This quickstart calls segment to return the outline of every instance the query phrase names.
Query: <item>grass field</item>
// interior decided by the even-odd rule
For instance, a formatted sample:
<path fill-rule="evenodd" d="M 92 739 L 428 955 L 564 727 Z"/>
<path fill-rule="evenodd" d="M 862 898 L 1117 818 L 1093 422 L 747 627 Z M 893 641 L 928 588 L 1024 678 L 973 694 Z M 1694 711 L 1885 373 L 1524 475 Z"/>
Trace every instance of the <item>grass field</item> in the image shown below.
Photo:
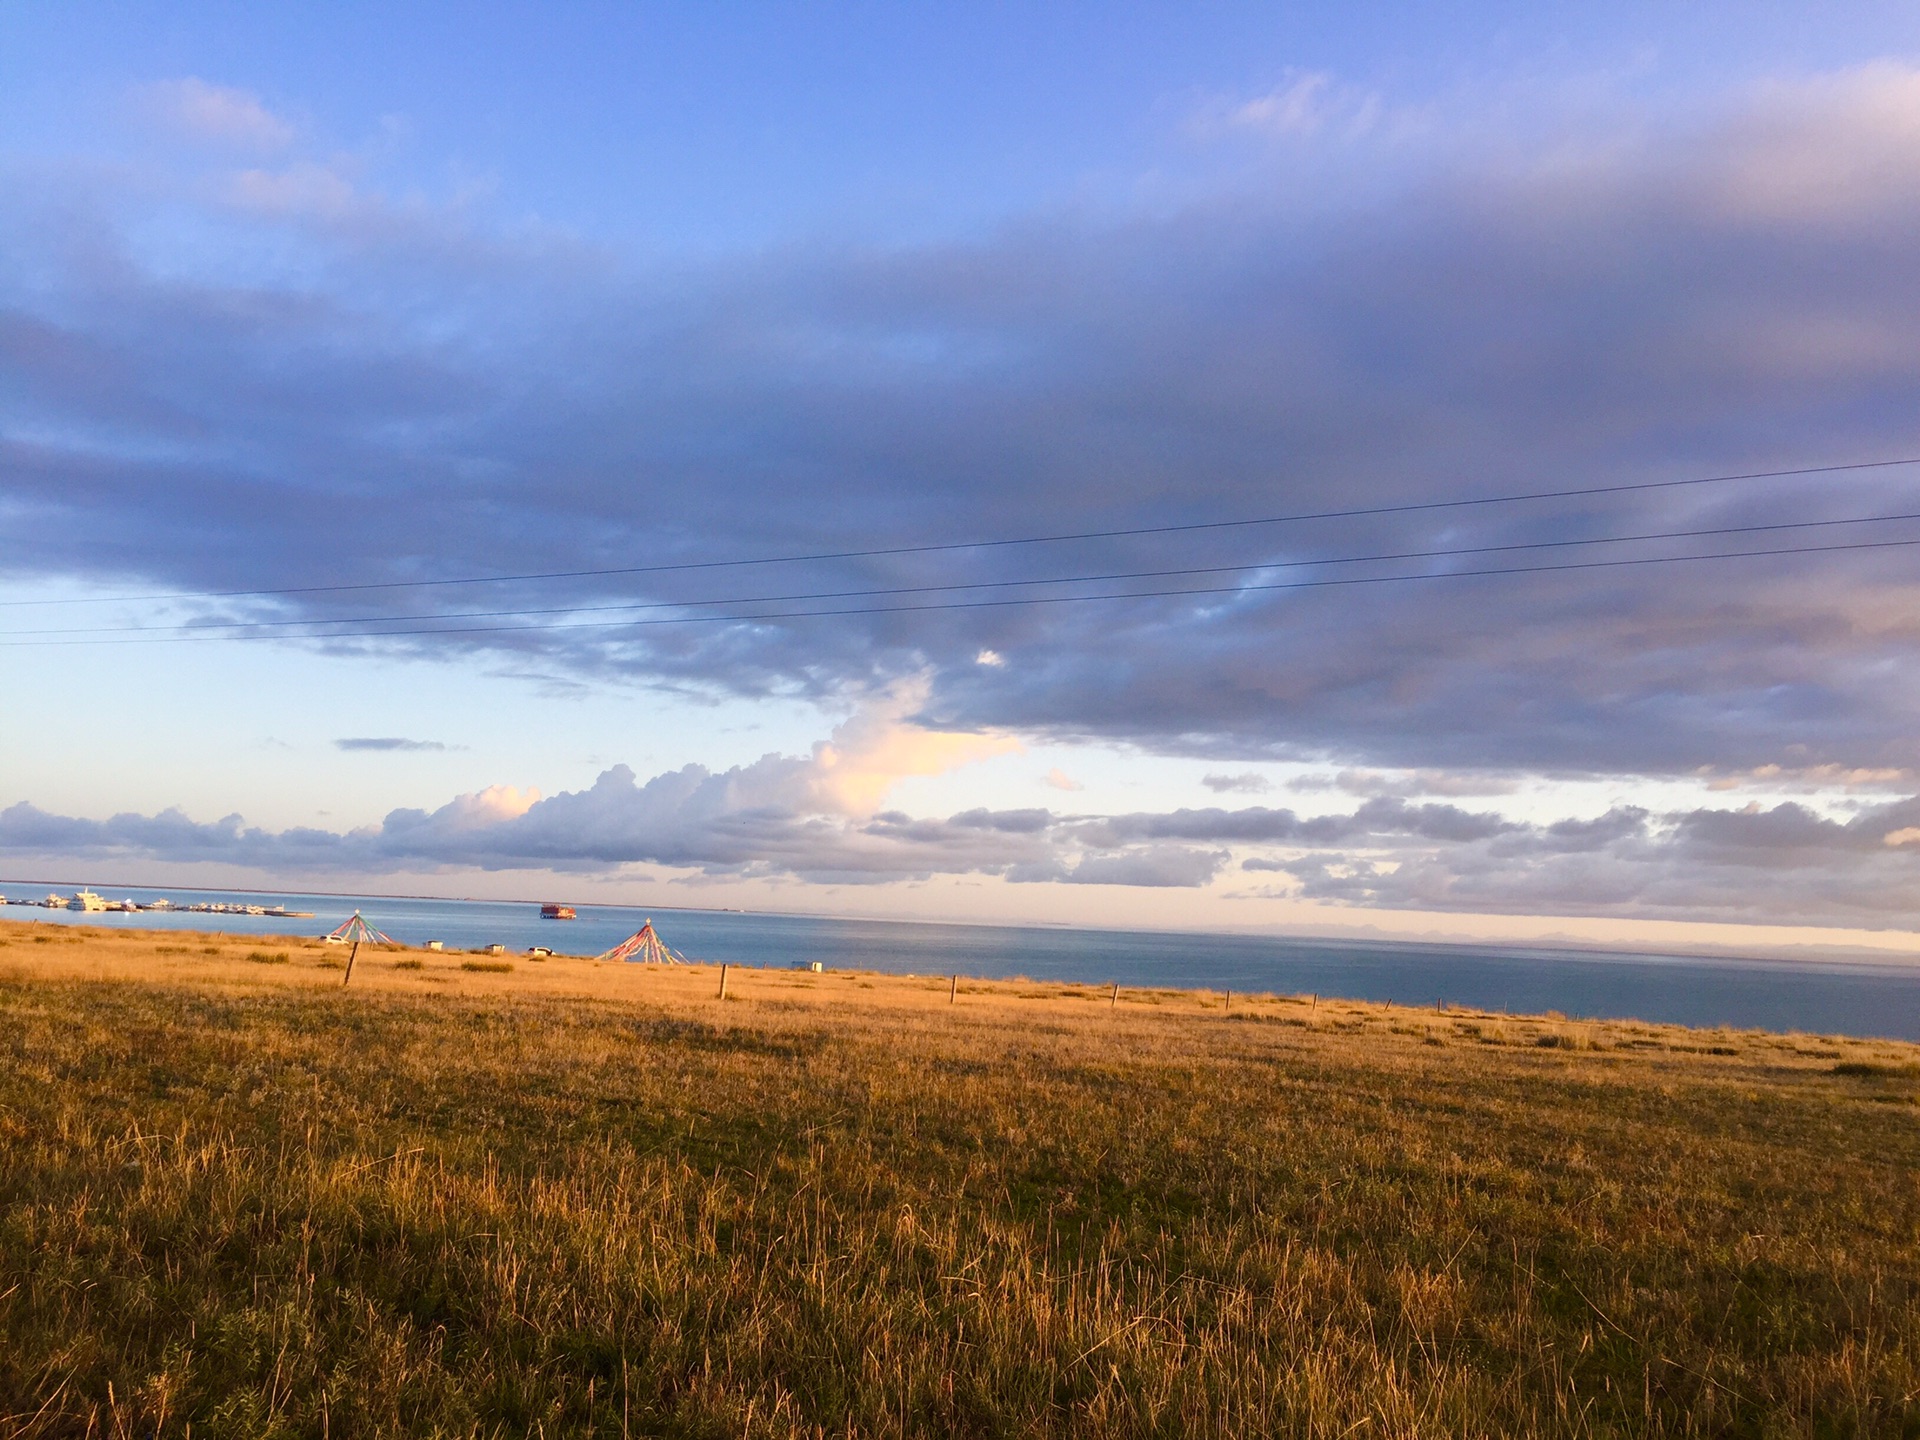
<path fill-rule="evenodd" d="M 724 1004 L 712 970 L 653 970 L 560 959 L 475 969 L 463 956 L 362 952 L 348 990 L 335 952 L 307 943 L 93 932 L 13 922 L 0 927 L 0 1435 L 950 1436 L 1920 1435 L 1920 1047 L 1805 1037 L 1405 1010 L 1295 998 L 1106 991 L 1062 985 L 945 980 L 734 970 Z"/>

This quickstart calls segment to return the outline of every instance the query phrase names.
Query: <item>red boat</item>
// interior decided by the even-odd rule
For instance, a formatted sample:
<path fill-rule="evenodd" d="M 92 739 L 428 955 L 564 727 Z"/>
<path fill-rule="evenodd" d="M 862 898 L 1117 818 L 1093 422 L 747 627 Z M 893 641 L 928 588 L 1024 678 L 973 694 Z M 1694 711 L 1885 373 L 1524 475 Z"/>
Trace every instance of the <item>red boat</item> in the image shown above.
<path fill-rule="evenodd" d="M 574 908 L 566 905 L 554 903 L 546 903 L 541 906 L 540 914 L 542 918 L 560 920 L 572 920 L 577 918 Z"/>

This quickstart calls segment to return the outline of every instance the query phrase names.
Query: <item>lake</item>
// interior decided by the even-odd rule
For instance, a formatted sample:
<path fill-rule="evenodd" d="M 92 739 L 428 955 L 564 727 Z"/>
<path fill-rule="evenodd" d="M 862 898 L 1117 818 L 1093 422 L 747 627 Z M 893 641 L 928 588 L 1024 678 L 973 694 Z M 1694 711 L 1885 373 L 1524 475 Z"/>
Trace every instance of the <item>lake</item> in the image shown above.
<path fill-rule="evenodd" d="M 828 968 L 1171 987 L 1327 995 L 1428 1007 L 1441 1000 L 1473 1008 L 1805 1032 L 1920 1040 L 1920 964 L 1770 960 L 1523 947 L 856 920 L 686 909 L 580 906 L 576 921 L 543 921 L 532 903 L 116 888 L 106 898 L 263 904 L 316 912 L 302 920 L 196 913 L 87 914 L 6 905 L 0 921 L 95 925 L 113 928 L 209 930 L 266 937 L 323 935 L 359 908 L 368 921 L 405 944 L 442 940 L 450 950 L 501 944 L 518 953 L 539 944 L 564 954 L 589 955 L 607 951 L 652 916 L 666 943 L 694 960 L 773 968 L 818 961 Z M 79 889 L 76 881 L 0 881 L 0 891 L 15 901 Z"/>

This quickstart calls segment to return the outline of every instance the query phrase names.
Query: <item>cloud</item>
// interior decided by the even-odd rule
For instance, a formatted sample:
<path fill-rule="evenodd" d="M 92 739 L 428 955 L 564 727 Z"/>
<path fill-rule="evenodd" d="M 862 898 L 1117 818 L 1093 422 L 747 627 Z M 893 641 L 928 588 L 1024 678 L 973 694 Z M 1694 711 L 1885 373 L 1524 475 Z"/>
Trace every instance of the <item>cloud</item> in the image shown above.
<path fill-rule="evenodd" d="M 1019 740 L 1000 734 L 937 731 L 907 722 L 925 705 L 930 685 L 925 675 L 901 681 L 871 700 L 835 731 L 832 739 L 814 748 L 814 790 L 837 810 L 857 815 L 874 811 L 898 782 L 907 777 L 942 774 L 986 758 L 1019 750 Z"/>
<path fill-rule="evenodd" d="M 280 873 L 542 868 L 575 873 L 614 873 L 638 864 L 669 866 L 715 876 L 784 876 L 822 883 L 879 883 L 947 874 L 1061 871 L 1063 866 L 1047 811 L 969 812 L 943 820 L 919 821 L 893 811 L 863 818 L 820 809 L 812 759 L 770 755 L 752 764 L 715 772 L 694 764 L 642 780 L 627 766 L 613 766 L 586 789 L 547 796 L 503 786 L 457 797 L 436 810 L 394 809 L 380 824 L 341 833 L 306 829 L 272 832 L 246 826 L 239 816 L 198 824 L 176 809 L 151 817 L 124 813 L 99 821 L 52 815 L 24 802 L 0 812 L 0 853 L 95 860 L 108 857 L 222 862 Z M 1142 883 L 1167 884 L 1165 864 L 1141 868 Z"/>
<path fill-rule="evenodd" d="M 1227 862 L 1227 852 L 1176 846 L 1152 846 L 1113 855 L 1088 856 L 1053 878 L 1072 884 L 1098 884 L 1156 888 L 1195 887 L 1209 883 Z"/>
<path fill-rule="evenodd" d="M 265 150 L 282 148 L 292 143 L 297 132 L 291 124 L 268 109 L 260 97 L 251 91 L 214 85 L 194 77 L 149 84 L 141 95 L 151 114 L 171 129 L 194 139 Z"/>
<path fill-rule="evenodd" d="M 1301 141 L 1316 138 L 1330 131 L 1345 139 L 1365 136 L 1390 115 L 1381 95 L 1343 82 L 1329 72 L 1292 69 L 1273 89 L 1251 98 L 1215 96 L 1200 105 L 1186 122 L 1186 133 L 1199 142 L 1214 142 L 1248 135 L 1270 141 Z"/>
<path fill-rule="evenodd" d="M 1172 839 L 1264 845 L 1285 844 L 1321 846 L 1363 843 L 1386 837 L 1406 837 L 1442 841 L 1480 840 L 1521 829 L 1520 824 L 1493 813 L 1471 812 L 1443 804 L 1412 805 L 1396 798 L 1368 800 L 1351 814 L 1303 817 L 1289 809 L 1258 807 L 1230 810 L 1212 808 L 1126 814 L 1075 821 L 1077 837 L 1086 843 L 1113 846 L 1145 840 Z"/>
<path fill-rule="evenodd" d="M 1409 797 L 1423 795 L 1478 797 L 1512 794 L 1519 786 L 1512 776 L 1483 773 L 1452 773 L 1436 771 L 1391 772 L 1345 769 L 1331 776 L 1320 774 L 1304 776 L 1292 781 L 1289 788 L 1306 793 L 1334 790 L 1353 796 L 1390 796 Z"/>
<path fill-rule="evenodd" d="M 1058 767 L 1053 767 L 1043 778 L 1042 783 L 1057 790 L 1076 792 L 1084 790 L 1084 784 L 1073 779 Z"/>
<path fill-rule="evenodd" d="M 1905 64 L 1882 61 L 1855 70 L 1794 82 L 1776 82 L 1762 89 L 1762 104 L 1729 124 L 1736 149 L 1713 197 L 1735 214 L 1765 221 L 1804 225 L 1811 217 L 1845 224 L 1890 192 L 1911 192 L 1920 133 L 1920 74 Z"/>
<path fill-rule="evenodd" d="M 1334 89 L 1333 78 L 1324 72 L 1296 72 L 1274 91 L 1232 107 L 1227 116 L 1228 124 L 1291 134 L 1312 133 L 1325 122 L 1329 94 Z"/>
<path fill-rule="evenodd" d="M 812 756 L 770 756 L 720 772 L 693 764 L 643 780 L 623 765 L 607 769 L 589 788 L 547 796 L 502 785 L 457 797 L 435 810 L 395 809 L 379 824 L 346 831 L 250 828 L 238 814 L 198 823 L 178 809 L 95 820 L 51 814 L 24 802 L 0 811 L 0 853 L 39 862 L 149 859 L 249 867 L 273 876 L 521 869 L 618 876 L 636 866 L 664 867 L 708 877 L 789 878 L 811 883 L 881 884 L 946 875 L 996 876 L 1008 882 L 1194 889 L 1210 885 L 1230 869 L 1277 878 L 1267 893 L 1335 905 L 1479 914 L 1564 915 L 1909 928 L 1920 902 L 1920 797 L 1902 798 L 1836 821 L 1797 803 L 1658 813 L 1632 806 L 1544 823 L 1380 796 L 1347 813 L 1305 817 L 1271 806 L 1063 817 L 1043 808 L 963 811 L 940 819 L 887 810 L 859 816 L 837 808 Z"/>
<path fill-rule="evenodd" d="M 538 789 L 496 785 L 480 791 L 459 796 L 428 817 L 436 832 L 447 835 L 471 835 L 503 822 L 518 819 L 542 800 Z M 412 818 L 418 812 L 398 811 L 393 814 Z M 391 815 L 388 824 L 396 824 Z"/>
<path fill-rule="evenodd" d="M 1202 785 L 1217 793 L 1263 793 L 1271 789 L 1271 781 L 1254 771 L 1234 774 L 1207 774 L 1202 777 Z"/>
<path fill-rule="evenodd" d="M 1909 452 L 1920 395 L 1920 252 L 1898 241 L 1920 218 L 1915 69 L 1879 66 L 1753 90 L 1696 117 L 1624 111 L 1534 145 L 1526 115 L 1491 143 L 1484 122 L 1437 130 L 1417 167 L 1342 134 L 1349 183 L 1329 183 L 1308 213 L 1260 181 L 1117 219 L 1048 211 L 981 237 L 890 248 L 820 242 L 717 263 L 644 264 L 585 242 L 357 190 L 326 161 L 295 152 L 159 196 L 17 167 L 0 176 L 0 559 L 17 577 L 204 591 L 578 570 L 834 552 L 819 563 L 597 576 L 451 591 L 364 591 L 183 603 L 163 617 L 237 623 L 375 617 L 392 637 L 301 641 L 338 653 L 459 656 L 748 697 L 779 694 L 828 703 L 919 686 L 889 730 L 840 738 L 805 773 L 823 815 L 875 814 L 899 778 L 962 764 L 1028 737 L 1115 742 L 1230 766 L 1305 759 L 1354 776 L 1336 789 L 1380 798 L 1485 794 L 1521 773 L 1690 777 L 1700 769 L 1910 773 L 1920 766 L 1920 594 L 1901 551 L 1472 579 L 1467 558 L 1303 566 L 1306 560 L 1848 517 L 1910 509 L 1911 471 L 1695 487 L 1575 501 L 919 554 L 869 553 L 939 540 L 1053 535 L 1677 478 Z M 1107 591 L 1233 586 L 1231 593 L 1068 603 L 1101 584 L 1032 580 L 1226 566 L 1210 576 L 1103 583 Z M 181 97 L 244 132 L 245 96 L 188 87 Z M 155 257 L 148 220 L 190 213 L 195 244 Z M 1410 581 L 1278 592 L 1253 585 L 1393 576 Z M 1275 118 L 1321 94 L 1306 77 L 1272 102 Z"/>
<path fill-rule="evenodd" d="M 1784 789 L 1818 792 L 1831 790 L 1896 792 L 1912 784 L 1913 772 L 1903 768 L 1866 768 L 1827 764 L 1789 768 L 1773 762 L 1738 773 L 1724 773 L 1705 766 L 1698 772 L 1709 791 L 1729 791 L 1746 787 L 1763 788 L 1776 791 Z"/>
<path fill-rule="evenodd" d="M 233 175 L 226 186 L 227 199 L 235 206 L 269 219 L 296 219 L 337 220 L 350 216 L 363 201 L 350 178 L 332 165 L 303 161 L 278 169 L 251 168 Z"/>
<path fill-rule="evenodd" d="M 902 778 L 941 773 L 1017 747 L 1005 737 L 937 732 L 913 723 L 925 684 L 909 679 L 873 694 L 806 755 L 773 754 L 720 772 L 692 764 L 642 780 L 626 765 L 610 766 L 587 789 L 544 796 L 536 789 L 499 785 L 458 796 L 434 810 L 395 809 L 376 825 L 339 833 L 305 830 L 272 833 L 245 826 L 238 815 L 201 825 L 174 809 L 152 817 L 125 814 L 98 821 L 50 815 L 25 802 L 0 813 L 0 851 L 53 855 L 212 859 L 267 869 L 384 871 L 416 864 L 434 868 L 540 868 L 607 872 L 640 862 L 676 866 L 716 874 L 773 874 L 869 884 L 938 873 L 1000 872 L 1045 856 L 1052 816 L 1044 810 L 966 812 L 941 822 L 916 822 L 896 812 L 874 812 Z M 341 749 L 381 752 L 445 749 L 444 744 L 391 737 L 336 740 Z"/>
<path fill-rule="evenodd" d="M 1347 904 L 1469 912 L 1499 909 L 1507 913 L 1552 914 L 1909 928 L 1920 901 L 1920 867 L 1899 836 L 1920 831 L 1919 796 L 1871 808 L 1846 821 L 1830 820 L 1794 802 L 1732 810 L 1706 808 L 1661 814 L 1626 806 L 1598 818 L 1519 827 L 1494 835 L 1436 847 L 1404 847 L 1396 854 L 1304 854 L 1279 867 L 1298 883 L 1301 896 Z"/>

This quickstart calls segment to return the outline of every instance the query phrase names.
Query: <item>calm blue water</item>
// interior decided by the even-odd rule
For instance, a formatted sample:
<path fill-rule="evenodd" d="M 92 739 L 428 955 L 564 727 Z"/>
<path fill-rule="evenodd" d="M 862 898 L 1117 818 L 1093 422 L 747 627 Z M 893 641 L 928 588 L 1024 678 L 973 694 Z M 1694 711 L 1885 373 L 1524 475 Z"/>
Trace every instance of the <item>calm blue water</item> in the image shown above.
<path fill-rule="evenodd" d="M 652 916 L 666 942 L 694 960 L 774 967 L 818 961 L 832 968 L 1157 986 L 1321 994 L 1421 1006 L 1441 999 L 1476 1008 L 1834 1034 L 1920 1039 L 1920 964 L 1772 961 L 1499 947 L 849 920 L 708 911 L 581 906 L 575 922 L 542 921 L 534 904 L 115 888 L 105 898 L 212 900 L 273 905 L 316 912 L 306 920 L 186 913 L 84 914 L 7 905 L 0 921 L 219 931 L 268 937 L 323 935 L 359 908 L 370 922 L 406 944 L 443 940 L 451 950 L 501 943 L 513 952 L 544 944 L 561 953 L 589 955 L 608 950 Z M 0 882 L 0 892 L 17 901 L 80 888 L 75 881 Z"/>

